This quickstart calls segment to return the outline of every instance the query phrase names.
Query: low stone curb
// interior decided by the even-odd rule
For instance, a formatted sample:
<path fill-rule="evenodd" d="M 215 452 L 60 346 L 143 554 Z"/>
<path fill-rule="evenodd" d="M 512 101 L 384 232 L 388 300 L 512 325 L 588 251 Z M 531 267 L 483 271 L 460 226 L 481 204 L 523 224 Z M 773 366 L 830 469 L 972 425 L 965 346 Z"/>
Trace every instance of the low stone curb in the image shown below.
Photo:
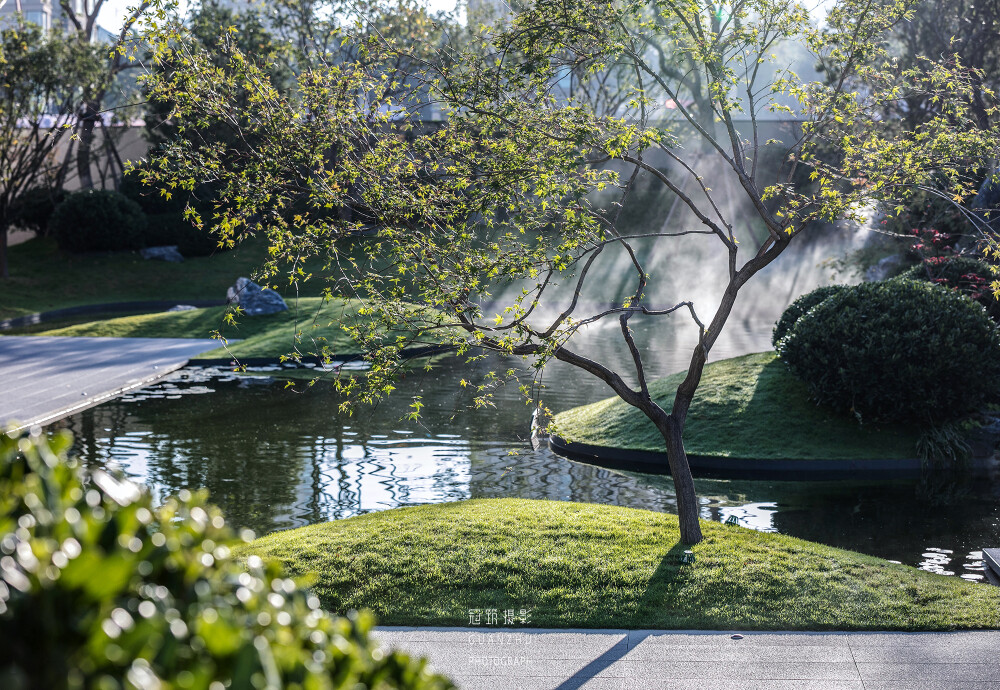
<path fill-rule="evenodd" d="M 188 366 L 280 366 L 284 364 L 322 364 L 324 359 L 316 356 L 307 356 L 282 362 L 277 357 L 234 357 L 216 358 L 194 357 L 188 361 Z M 454 349 L 453 346 L 447 345 L 409 348 L 402 350 L 401 354 L 404 359 L 409 359 L 447 352 Z M 361 353 L 338 353 L 331 356 L 330 361 L 340 363 L 351 362 L 365 359 Z"/>
<path fill-rule="evenodd" d="M 689 454 L 688 458 L 693 475 L 708 477 L 797 480 L 802 479 L 818 480 L 855 479 L 861 476 L 874 479 L 918 478 L 924 470 L 921 460 L 914 458 L 903 459 L 835 460 L 747 459 Z M 554 452 L 600 466 L 656 474 L 670 474 L 666 453 L 605 447 L 569 441 L 553 434 L 549 439 L 549 446 Z M 981 464 L 985 469 L 985 461 L 981 463 L 974 461 L 970 464 L 974 468 Z"/>

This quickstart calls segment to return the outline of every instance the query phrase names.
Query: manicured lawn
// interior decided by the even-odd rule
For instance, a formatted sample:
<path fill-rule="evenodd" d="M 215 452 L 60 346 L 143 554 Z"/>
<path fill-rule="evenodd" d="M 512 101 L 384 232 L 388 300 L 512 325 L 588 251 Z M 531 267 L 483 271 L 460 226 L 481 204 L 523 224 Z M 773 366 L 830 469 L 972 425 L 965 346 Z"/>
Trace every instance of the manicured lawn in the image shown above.
<path fill-rule="evenodd" d="M 225 325 L 225 307 L 138 315 L 98 321 L 38 332 L 33 335 L 107 337 L 152 337 L 201 338 L 212 337 L 213 331 L 219 331 L 226 340 L 241 340 L 203 354 L 204 358 L 277 358 L 295 351 L 304 356 L 319 354 L 324 346 L 330 347 L 333 353 L 357 353 L 359 348 L 339 325 L 344 321 L 356 318 L 360 304 L 357 300 L 312 298 L 289 300 L 289 311 L 263 316 L 240 315 L 236 326 Z M 411 335 L 402 331 L 393 335 Z"/>
<path fill-rule="evenodd" d="M 685 447 L 690 454 L 739 458 L 780 459 L 844 459 L 915 458 L 918 429 L 899 426 L 859 425 L 855 419 L 817 406 L 810 400 L 805 385 L 791 375 L 773 352 L 752 354 L 707 364 L 691 408 L 684 432 Z M 564 439 L 603 447 L 665 452 L 662 438 L 652 423 L 634 408 L 615 397 L 559 413 L 554 419 L 558 434 Z M 677 387 L 685 373 L 677 373 L 650 385 L 653 398 L 669 411 Z"/>
<path fill-rule="evenodd" d="M 225 325 L 226 306 L 178 312 L 168 312 L 124 317 L 87 323 L 37 333 L 34 335 L 108 337 L 149 337 L 202 338 L 211 337 L 214 331 L 218 331 L 228 340 L 240 339 L 240 343 L 229 343 L 228 352 L 222 348 L 203 354 L 205 358 L 234 356 L 239 357 L 275 357 L 292 352 L 295 347 L 303 354 L 315 353 L 326 343 L 336 352 L 354 352 L 358 349 L 339 325 L 342 318 L 356 315 L 357 304 L 353 301 L 336 299 L 327 303 L 321 298 L 301 298 L 290 303 L 288 311 L 264 316 L 239 316 L 237 326 Z"/>
<path fill-rule="evenodd" d="M 212 256 L 190 258 L 179 264 L 145 260 L 136 252 L 99 253 L 75 255 L 60 252 L 51 239 L 34 239 L 9 248 L 10 279 L 0 284 L 0 319 L 78 305 L 147 300 L 224 299 L 227 288 L 241 276 L 248 276 L 267 259 L 263 242 L 250 240 L 232 251 L 221 251 Z M 317 296 L 326 285 L 322 280 L 316 279 L 302 284 L 303 295 Z M 286 298 L 294 295 L 294 290 L 285 289 Z"/>
<path fill-rule="evenodd" d="M 530 624 L 537 627 L 712 629 L 842 629 L 909 630 L 1000 627 L 1000 589 L 939 575 L 798 539 L 703 521 L 705 540 L 692 548 L 696 561 L 683 564 L 675 515 L 602 505 L 514 499 L 489 499 L 395 509 L 268 535 L 240 549 L 241 557 L 257 554 L 282 561 L 294 574 L 314 576 L 313 588 L 328 610 L 342 612 L 363 607 L 373 610 L 384 625 L 469 625 L 468 609 L 498 609 L 501 625 L 505 609 L 531 609 Z"/>

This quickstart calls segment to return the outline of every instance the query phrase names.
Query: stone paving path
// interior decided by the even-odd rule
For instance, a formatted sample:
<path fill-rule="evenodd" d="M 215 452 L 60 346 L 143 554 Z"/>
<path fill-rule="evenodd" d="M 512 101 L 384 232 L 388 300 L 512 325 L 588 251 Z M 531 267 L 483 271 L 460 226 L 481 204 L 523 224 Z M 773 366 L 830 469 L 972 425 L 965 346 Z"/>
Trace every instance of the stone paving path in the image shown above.
<path fill-rule="evenodd" d="M 146 384 L 183 366 L 192 357 L 217 347 L 219 342 L 209 339 L 106 338 L 20 336 L 1 336 L 0 341 L 0 429 L 11 421 L 23 428 L 35 424 L 44 424 L 112 398 L 127 390 Z"/>
<path fill-rule="evenodd" d="M 392 628 L 383 626 L 375 632 L 383 646 L 427 657 L 434 669 L 451 677 L 462 690 L 723 690 L 959 690 L 1000 689 L 1000 632 L 988 631 L 941 633 L 743 633 L 743 639 L 732 639 L 733 632 L 688 631 L 565 630 Z"/>

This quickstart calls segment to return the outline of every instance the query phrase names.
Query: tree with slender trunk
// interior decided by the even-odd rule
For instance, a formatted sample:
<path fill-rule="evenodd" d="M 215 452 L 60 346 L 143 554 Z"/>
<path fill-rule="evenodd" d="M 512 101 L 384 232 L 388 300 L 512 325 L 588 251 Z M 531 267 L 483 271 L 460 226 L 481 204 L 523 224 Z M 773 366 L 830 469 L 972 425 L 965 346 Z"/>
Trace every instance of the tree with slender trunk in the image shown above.
<path fill-rule="evenodd" d="M 226 126 L 253 147 L 191 146 L 182 138 L 165 145 L 142 171 L 147 181 L 171 190 L 211 181 L 227 201 L 214 212 L 219 232 L 233 239 L 260 234 L 271 247 L 265 271 L 305 280 L 302 261 L 313 254 L 326 256 L 331 293 L 359 298 L 365 305 L 355 319 L 342 323 L 372 363 L 364 375 L 336 378 L 347 405 L 377 399 L 391 391 L 403 348 L 420 339 L 452 344 L 469 361 L 499 354 L 483 380 L 461 381 L 478 405 L 489 405 L 494 386 L 517 378 L 526 397 L 534 393 L 519 371 L 538 372 L 554 358 L 590 373 L 643 413 L 661 433 L 676 491 L 682 542 L 701 540 L 698 501 L 683 441 L 685 423 L 707 361 L 745 285 L 815 224 L 845 218 L 860 221 L 873 203 L 894 203 L 921 186 L 942 185 L 951 197 L 963 198 L 976 190 L 966 172 L 997 146 L 996 131 L 967 127 L 976 74 L 957 64 L 875 68 L 889 30 L 911 11 L 907 3 L 841 0 L 818 29 L 802 6 L 788 0 L 742 0 L 722 6 L 700 0 L 598 1 L 538 0 L 457 52 L 441 47 L 448 60 L 399 60 L 406 43 L 371 32 L 354 37 L 357 61 L 304 69 L 293 92 L 282 95 L 268 84 L 266 66 L 230 47 L 225 67 L 214 66 L 177 28 L 163 24 L 150 38 L 156 57 L 183 67 L 149 79 L 151 97 L 170 101 L 181 127 Z M 696 327 L 688 368 L 669 406 L 653 400 L 635 324 L 687 315 Z M 717 304 L 698 302 L 649 267 L 650 252 L 680 239 L 702 242 L 722 295 Z M 600 112 L 560 88 L 570 72 L 596 74 L 623 64 L 629 65 L 628 97 L 615 112 Z M 685 212 L 649 230 L 623 227 L 618 220 L 641 174 L 674 196 Z M 934 95 L 942 111 L 911 131 L 891 126 L 882 116 L 886 99 L 904 99 L 912 90 Z M 829 82 L 806 82 L 772 56 L 778 44 L 797 41 L 841 76 Z M 608 320 L 616 320 L 623 358 L 597 357 L 578 335 Z M 597 278 L 596 263 L 620 259 L 631 278 L 623 295 Z M 428 129 L 419 119 L 420 103 L 440 103 L 450 116 L 442 126 Z M 797 119 L 795 133 L 772 138 L 766 118 Z M 233 112 L 234 97 L 248 87 L 255 95 L 248 108 Z M 404 82 L 380 65 L 414 66 Z M 329 212 L 344 205 L 364 211 L 353 216 Z M 690 99 L 692 84 L 702 85 L 702 99 Z M 848 84 L 866 84 L 864 93 L 847 89 Z M 837 155 L 816 155 L 821 146 Z"/>
<path fill-rule="evenodd" d="M 72 135 L 72 119 L 84 96 L 79 85 L 88 81 L 99 66 L 99 61 L 94 51 L 54 34 L 44 34 L 38 26 L 19 20 L 0 29 L 0 278 L 9 278 L 7 254 L 7 236 L 13 222 L 17 205 L 22 196 L 32 188 L 49 185 L 59 175 L 60 165 L 56 159 L 59 146 L 66 143 Z"/>

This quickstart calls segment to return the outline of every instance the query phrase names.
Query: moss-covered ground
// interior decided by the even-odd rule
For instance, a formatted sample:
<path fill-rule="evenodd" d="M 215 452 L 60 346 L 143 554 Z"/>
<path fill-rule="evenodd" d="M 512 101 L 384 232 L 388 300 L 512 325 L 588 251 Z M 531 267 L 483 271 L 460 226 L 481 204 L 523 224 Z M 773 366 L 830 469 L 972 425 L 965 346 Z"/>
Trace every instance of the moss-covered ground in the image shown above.
<path fill-rule="evenodd" d="M 684 563 L 675 515 L 619 507 L 551 501 L 488 499 L 395 509 L 268 535 L 240 548 L 240 556 L 258 555 L 282 561 L 293 574 L 313 576 L 313 589 L 328 609 L 337 613 L 365 607 L 374 611 L 384 625 L 468 625 L 468 609 L 529 610 L 532 627 L 692 629 L 808 629 L 929 630 L 1000 627 L 1000 589 L 927 572 L 875 558 L 785 536 L 703 521 L 705 540 L 692 548 L 695 561 Z"/>
<path fill-rule="evenodd" d="M 917 427 L 884 425 L 862 425 L 851 416 L 816 406 L 810 399 L 806 385 L 791 375 L 774 352 L 753 354 L 711 363 L 706 366 L 685 426 L 684 440 L 687 453 L 698 455 L 762 459 L 884 459 L 916 457 Z M 664 441 L 655 427 L 643 414 L 615 397 L 559 413 L 554 420 L 558 434 L 566 440 L 602 447 L 664 452 Z M 674 393 L 685 373 L 679 373 L 655 382 L 649 387 L 653 396 L 666 410 L 671 408 Z"/>

